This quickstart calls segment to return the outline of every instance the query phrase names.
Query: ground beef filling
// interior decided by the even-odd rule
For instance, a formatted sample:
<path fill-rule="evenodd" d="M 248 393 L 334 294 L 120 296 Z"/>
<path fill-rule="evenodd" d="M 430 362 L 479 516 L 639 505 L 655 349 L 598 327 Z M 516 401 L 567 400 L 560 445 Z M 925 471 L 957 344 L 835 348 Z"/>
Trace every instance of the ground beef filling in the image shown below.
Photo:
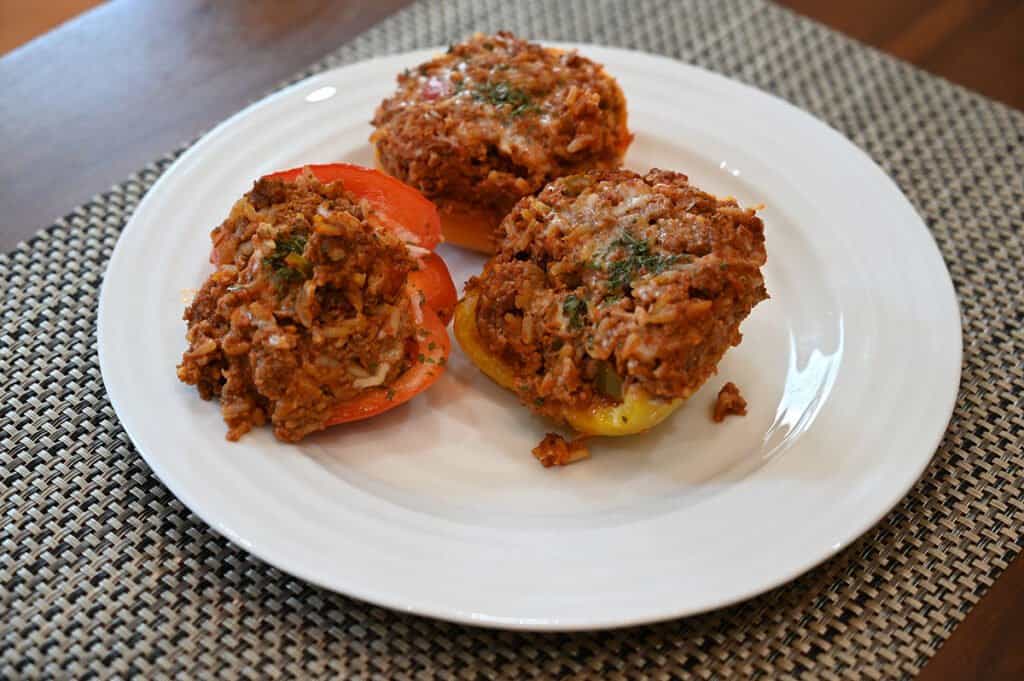
<path fill-rule="evenodd" d="M 575 53 L 555 50 L 521 40 L 506 32 L 490 36 L 478 34 L 466 42 L 453 45 L 447 53 L 399 76 L 397 92 L 380 105 L 372 122 L 376 129 L 372 137 L 382 169 L 414 186 L 439 203 L 454 201 L 505 214 L 520 197 L 538 191 L 553 178 L 595 168 L 617 168 L 631 139 L 626 124 L 626 104 L 620 88 L 601 66 Z"/>
<path fill-rule="evenodd" d="M 756 304 L 767 297 L 760 268 L 766 261 L 763 225 L 753 210 L 740 208 L 734 199 L 718 199 L 690 185 L 685 175 L 653 169 L 645 176 L 621 170 L 595 171 L 554 181 L 535 197 L 524 198 L 503 221 L 498 253 L 488 262 L 482 274 L 470 280 L 466 290 L 477 294 L 477 328 L 484 346 L 516 373 L 519 399 L 536 411 L 557 418 L 564 409 L 618 403 L 634 389 L 664 400 L 690 396 L 714 371 L 725 350 L 741 341 L 739 325 Z"/>
<path fill-rule="evenodd" d="M 219 397 L 229 440 L 235 440 L 255 426 L 271 421 L 277 438 L 293 442 L 324 427 L 338 405 L 366 391 L 388 385 L 410 365 L 405 351 L 415 335 L 414 314 L 406 288 L 407 274 L 418 266 L 403 242 L 380 226 L 370 206 L 346 191 L 340 183 L 321 184 L 309 174 L 292 183 L 262 179 L 233 207 L 230 216 L 211 233 L 217 266 L 185 312 L 188 347 L 177 370 L 181 381 L 196 386 L 203 399 Z"/>
<path fill-rule="evenodd" d="M 728 415 L 737 415 L 741 416 L 746 415 L 747 402 L 742 396 L 737 386 L 730 381 L 722 387 L 717 396 L 712 411 L 712 419 L 717 423 L 721 423 Z"/>
<path fill-rule="evenodd" d="M 546 468 L 554 466 L 564 466 L 590 457 L 590 453 L 587 447 L 585 438 L 579 438 L 568 441 L 557 433 L 547 433 L 543 439 L 532 451 L 535 458 Z"/>

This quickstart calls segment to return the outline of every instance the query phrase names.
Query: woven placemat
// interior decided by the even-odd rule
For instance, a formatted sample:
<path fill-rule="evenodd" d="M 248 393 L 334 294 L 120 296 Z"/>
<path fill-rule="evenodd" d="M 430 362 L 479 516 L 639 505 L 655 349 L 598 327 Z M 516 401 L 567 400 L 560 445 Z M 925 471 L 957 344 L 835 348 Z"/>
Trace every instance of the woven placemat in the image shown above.
<path fill-rule="evenodd" d="M 6 679 L 111 677 L 252 678 L 342 675 L 388 679 L 791 677 L 891 679 L 914 675 L 1021 548 L 1024 421 L 1024 286 L 1021 275 L 1024 192 L 1024 115 L 904 65 L 773 5 L 758 1 L 594 0 L 589 1 L 423 0 L 366 33 L 306 73 L 374 55 L 445 43 L 479 29 L 510 28 L 526 36 L 617 45 L 673 56 L 772 91 L 830 123 L 867 151 L 891 174 L 924 217 L 945 257 L 961 301 L 965 337 L 962 387 L 951 425 L 932 464 L 910 494 L 872 531 L 832 560 L 788 585 L 732 608 L 660 625 L 591 634 L 545 635 L 479 630 L 391 612 L 310 586 L 269 567 L 223 540 L 172 497 L 134 450 L 106 399 L 95 354 L 95 314 L 101 277 L 120 231 L 143 193 L 174 159 L 171 155 L 89 202 L 0 260 L 3 303 L 0 366 L 2 385 L 0 579 L 0 676 Z M 870 197 L 865 197 L 864 220 L 871 220 Z"/>

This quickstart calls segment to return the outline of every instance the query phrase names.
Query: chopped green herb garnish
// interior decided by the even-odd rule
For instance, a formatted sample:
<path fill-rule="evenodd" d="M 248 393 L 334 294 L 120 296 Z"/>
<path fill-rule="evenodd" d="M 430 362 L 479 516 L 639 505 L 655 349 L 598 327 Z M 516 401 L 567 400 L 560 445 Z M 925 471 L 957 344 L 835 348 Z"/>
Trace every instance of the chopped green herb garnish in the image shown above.
<path fill-rule="evenodd" d="M 387 393 L 386 394 L 386 399 L 391 402 L 394 398 L 396 393 L 394 389 L 388 389 Z"/>
<path fill-rule="evenodd" d="M 587 312 L 587 306 L 585 301 L 570 293 L 563 302 L 562 307 L 562 311 L 568 320 L 570 329 L 578 329 L 582 328 L 584 322 L 583 317 Z"/>
<path fill-rule="evenodd" d="M 637 269 L 635 262 L 627 258 L 627 259 L 612 262 L 608 269 L 609 286 L 614 290 L 623 290 L 633 279 Z"/>
<path fill-rule="evenodd" d="M 307 238 L 303 235 L 290 235 L 276 240 L 274 252 L 264 257 L 263 264 L 272 270 L 271 279 L 279 292 L 283 292 L 289 285 L 301 282 L 309 278 L 312 274 L 313 265 L 302 254 L 306 248 Z"/>
<path fill-rule="evenodd" d="M 473 98 L 478 101 L 483 101 L 491 104 L 496 107 L 508 107 L 509 113 L 513 118 L 528 112 L 539 112 L 540 108 L 535 104 L 527 93 L 520 89 L 513 86 L 506 82 L 484 83 L 473 90 Z"/>
<path fill-rule="evenodd" d="M 297 284 L 305 281 L 306 277 L 300 270 L 286 266 L 273 271 L 271 275 L 271 279 L 279 294 L 283 294 L 292 284 Z"/>
<path fill-rule="evenodd" d="M 424 354 L 419 352 L 418 356 L 418 360 L 421 364 L 426 362 L 426 358 Z"/>
<path fill-rule="evenodd" d="M 601 306 L 608 306 L 614 304 L 620 300 L 624 297 L 620 294 L 614 294 L 604 298 L 601 302 Z"/>
<path fill-rule="evenodd" d="M 292 254 L 301 255 L 305 250 L 307 239 L 305 235 L 290 235 L 275 240 L 275 248 L 274 252 L 264 258 L 264 262 L 273 267 L 277 267 L 282 265 L 287 257 Z"/>
<path fill-rule="evenodd" d="M 431 341 L 427 346 L 429 351 L 433 351 L 437 348 L 437 344 L 435 342 Z"/>
<path fill-rule="evenodd" d="M 658 274 L 666 270 L 679 260 L 681 256 L 673 255 L 662 255 L 651 253 L 650 245 L 646 240 L 639 238 L 625 229 L 620 236 L 610 244 L 610 248 L 623 250 L 625 257 L 611 262 L 607 268 L 609 287 L 614 291 L 621 291 L 643 272 L 650 274 Z"/>
<path fill-rule="evenodd" d="M 612 247 L 617 247 L 624 248 L 638 255 L 649 253 L 649 244 L 644 240 L 639 238 L 635 235 L 627 230 L 623 230 L 619 237 L 610 243 Z"/>
<path fill-rule="evenodd" d="M 536 398 L 535 398 L 533 402 L 535 406 L 542 406 L 545 402 L 544 398 L 540 397 Z"/>

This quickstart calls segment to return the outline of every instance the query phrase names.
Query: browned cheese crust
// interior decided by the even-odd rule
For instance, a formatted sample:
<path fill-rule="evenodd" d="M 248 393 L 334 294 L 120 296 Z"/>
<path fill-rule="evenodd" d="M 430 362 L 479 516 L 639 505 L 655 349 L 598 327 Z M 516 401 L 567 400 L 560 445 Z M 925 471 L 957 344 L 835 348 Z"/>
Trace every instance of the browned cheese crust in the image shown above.
<path fill-rule="evenodd" d="M 746 415 L 747 402 L 742 396 L 737 386 L 730 381 L 722 387 L 717 396 L 713 409 L 712 417 L 715 422 L 722 422 L 728 415 Z"/>
<path fill-rule="evenodd" d="M 558 419 L 563 407 L 578 408 L 617 403 L 634 387 L 665 400 L 690 395 L 713 373 L 726 350 L 741 341 L 739 325 L 757 303 L 768 297 L 760 269 L 766 260 L 762 222 L 751 209 L 740 208 L 734 199 L 718 199 L 690 185 L 685 174 L 653 169 L 645 176 L 621 170 L 591 172 L 554 181 L 535 197 L 524 198 L 503 221 L 500 250 L 467 285 L 467 291 L 478 293 L 477 328 L 485 347 L 517 373 L 517 396 L 535 411 Z"/>
<path fill-rule="evenodd" d="M 203 399 L 219 398 L 230 441 L 270 419 L 277 437 L 292 442 L 323 428 L 333 408 L 372 386 L 389 383 L 406 368 L 405 345 L 414 332 L 412 305 L 404 291 L 406 276 L 415 266 L 402 241 L 377 226 L 369 205 L 344 191 L 340 183 L 322 184 L 308 175 L 293 183 L 262 179 L 234 206 L 229 217 L 211 233 L 219 264 L 186 310 L 188 348 L 178 368 L 179 380 L 196 386 Z"/>
<path fill-rule="evenodd" d="M 534 193 L 554 178 L 595 168 L 617 168 L 631 140 L 626 124 L 626 104 L 620 88 L 601 66 L 573 52 L 564 52 L 524 41 L 505 31 L 492 36 L 477 34 L 465 42 L 451 46 L 447 53 L 399 75 L 397 92 L 380 105 L 372 122 L 376 129 L 371 138 L 376 148 L 378 162 L 386 172 L 417 188 L 437 203 L 443 214 L 452 206 L 491 212 L 492 229 L 520 197 Z"/>

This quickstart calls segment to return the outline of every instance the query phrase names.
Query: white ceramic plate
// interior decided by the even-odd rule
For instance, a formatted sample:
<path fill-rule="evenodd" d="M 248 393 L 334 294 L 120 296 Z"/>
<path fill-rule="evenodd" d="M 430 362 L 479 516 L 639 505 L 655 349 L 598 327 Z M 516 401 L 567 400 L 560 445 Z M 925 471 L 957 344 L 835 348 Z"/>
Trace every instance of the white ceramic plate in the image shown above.
<path fill-rule="evenodd" d="M 543 469 L 529 453 L 549 427 L 477 371 L 456 348 L 444 379 L 411 403 L 367 422 L 335 428 L 293 447 L 276 442 L 266 428 L 228 444 L 217 403 L 204 402 L 174 375 L 184 346 L 183 295 L 208 276 L 208 234 L 258 175 L 307 163 L 341 160 L 371 165 L 369 118 L 401 69 L 422 62 L 436 50 L 374 60 L 324 73 L 253 105 L 216 128 L 177 161 L 152 188 L 123 232 L 109 265 L 100 303 L 99 348 L 102 371 L 112 403 L 129 435 L 154 472 L 189 508 L 234 543 L 289 573 L 334 590 L 396 609 L 474 624 L 527 629 L 563 630 L 627 625 L 691 614 L 739 601 L 781 584 L 836 553 L 875 523 L 904 495 L 929 462 L 951 414 L 959 380 L 961 344 L 957 300 L 938 251 L 919 217 L 888 177 L 861 151 L 818 120 L 763 92 L 667 58 L 586 45 L 580 51 L 604 64 L 626 91 L 635 138 L 626 165 L 641 171 L 653 166 L 682 170 L 702 189 L 763 205 L 769 257 L 765 273 L 772 299 L 759 305 L 742 327 L 746 340 L 728 353 L 715 377 L 670 420 L 644 436 L 594 442 L 592 460 L 560 469 Z M 749 415 L 714 425 L 708 416 L 715 394 L 725 381 L 737 382 L 750 404 Z M 442 246 L 458 285 L 479 270 L 483 259 Z"/>

